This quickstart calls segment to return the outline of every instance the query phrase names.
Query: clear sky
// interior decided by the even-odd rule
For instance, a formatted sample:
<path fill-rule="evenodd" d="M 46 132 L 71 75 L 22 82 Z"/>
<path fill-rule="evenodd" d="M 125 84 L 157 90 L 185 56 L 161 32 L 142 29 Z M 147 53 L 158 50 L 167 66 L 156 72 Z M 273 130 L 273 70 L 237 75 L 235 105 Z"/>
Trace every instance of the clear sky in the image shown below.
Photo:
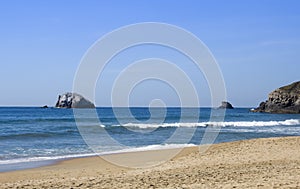
<path fill-rule="evenodd" d="M 0 1 L 0 73 L 1 93 L 0 106 L 54 105 L 58 94 L 72 90 L 74 75 L 82 57 L 88 48 L 100 37 L 113 30 L 126 25 L 141 22 L 162 22 L 176 25 L 190 31 L 203 41 L 212 52 L 220 66 L 224 77 L 229 101 L 235 106 L 254 107 L 267 98 L 267 94 L 276 88 L 300 80 L 300 1 L 295 0 L 279 1 L 274 0 L 244 1 L 213 1 L 203 1 L 199 0 L 191 1 L 158 0 L 144 1 L 73 1 L 69 0 L 59 1 L 18 1 Z M 134 104 L 141 105 L 148 104 L 142 95 L 136 95 Z M 97 105 L 108 105 L 107 98 L 99 95 L 96 100 Z M 137 89 L 136 94 L 140 94 L 139 90 L 151 96 L 151 81 L 148 88 Z M 204 96 L 201 105 L 209 105 L 208 99 Z M 202 93 L 201 86 L 198 93 Z M 203 90 L 202 95 L 208 93 Z M 172 98 L 169 99 L 172 106 Z"/>

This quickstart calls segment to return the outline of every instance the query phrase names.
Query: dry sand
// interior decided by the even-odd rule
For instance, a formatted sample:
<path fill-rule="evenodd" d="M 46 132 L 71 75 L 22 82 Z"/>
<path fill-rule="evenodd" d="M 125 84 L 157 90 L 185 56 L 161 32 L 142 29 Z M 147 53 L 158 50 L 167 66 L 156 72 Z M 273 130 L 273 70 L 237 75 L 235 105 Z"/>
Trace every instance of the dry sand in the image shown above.
<path fill-rule="evenodd" d="M 256 140 L 240 141 L 213 145 L 204 153 L 200 154 L 198 147 L 185 148 L 182 152 L 168 162 L 154 167 L 137 169 L 120 167 L 114 165 L 98 157 L 81 158 L 64 161 L 55 165 L 20 171 L 0 173 L 0 184 L 1 188 L 300 188 L 300 137 L 285 137 L 283 138 L 255 139 Z M 148 158 L 157 163 L 160 159 L 168 150 L 161 151 L 139 152 L 106 156 L 106 158 L 120 159 L 125 162 L 131 163 L 137 161 L 139 165 L 142 163 L 141 159 Z"/>

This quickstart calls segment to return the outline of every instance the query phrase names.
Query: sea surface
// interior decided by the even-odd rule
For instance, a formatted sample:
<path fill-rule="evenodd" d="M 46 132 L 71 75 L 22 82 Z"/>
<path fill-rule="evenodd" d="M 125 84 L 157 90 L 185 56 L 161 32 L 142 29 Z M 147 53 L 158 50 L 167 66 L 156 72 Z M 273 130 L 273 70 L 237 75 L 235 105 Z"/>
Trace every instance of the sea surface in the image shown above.
<path fill-rule="evenodd" d="M 97 117 L 89 116 L 88 112 L 81 114 L 80 119 L 76 119 L 72 109 L 67 109 L 28 107 L 0 107 L 0 172 L 30 168 L 50 164 L 60 160 L 69 158 L 91 156 L 97 154 L 103 154 L 182 147 L 190 146 L 212 142 L 217 143 L 249 139 L 258 138 L 289 136 L 300 136 L 300 114 L 280 114 L 254 113 L 250 112 L 250 108 L 238 108 L 230 110 L 226 110 L 224 120 L 215 122 L 210 120 L 211 112 L 216 110 L 209 108 L 152 108 L 151 110 L 147 108 L 129 108 L 130 116 L 126 108 L 96 108 Z M 196 121 L 194 115 L 198 115 Z M 211 137 L 207 141 L 207 136 Z M 197 111 L 199 115 L 195 114 Z M 204 134 L 210 133 L 211 135 Z"/>

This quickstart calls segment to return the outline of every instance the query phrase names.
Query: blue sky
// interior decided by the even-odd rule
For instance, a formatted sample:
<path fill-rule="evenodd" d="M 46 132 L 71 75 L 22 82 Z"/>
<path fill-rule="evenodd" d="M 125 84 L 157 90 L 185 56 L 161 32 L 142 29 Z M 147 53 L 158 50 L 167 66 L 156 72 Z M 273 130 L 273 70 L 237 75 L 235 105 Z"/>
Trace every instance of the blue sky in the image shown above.
<path fill-rule="evenodd" d="M 0 73 L 1 91 L 0 106 L 24 106 L 29 105 L 40 106 L 45 104 L 54 105 L 58 94 L 72 90 L 73 79 L 81 59 L 85 52 L 95 41 L 108 32 L 123 26 L 140 22 L 162 22 L 176 25 L 190 31 L 205 43 L 214 55 L 222 71 L 226 84 L 228 100 L 235 106 L 254 107 L 267 98 L 268 93 L 281 86 L 299 80 L 300 60 L 300 1 L 214 1 L 158 1 L 66 1 L 0 1 L 0 62 L 1 68 Z M 145 105 L 151 97 L 156 95 L 149 87 L 154 84 L 149 84 L 149 86 L 140 91 L 146 91 L 147 98 L 143 98 L 138 91 L 133 103 L 137 105 Z M 201 104 L 205 106 L 210 105 L 207 91 L 198 86 L 199 93 L 203 96 Z M 97 105 L 109 105 L 107 96 L 98 95 L 96 101 Z M 198 76 L 192 73 L 191 78 Z M 173 103 L 170 97 L 169 106 Z"/>

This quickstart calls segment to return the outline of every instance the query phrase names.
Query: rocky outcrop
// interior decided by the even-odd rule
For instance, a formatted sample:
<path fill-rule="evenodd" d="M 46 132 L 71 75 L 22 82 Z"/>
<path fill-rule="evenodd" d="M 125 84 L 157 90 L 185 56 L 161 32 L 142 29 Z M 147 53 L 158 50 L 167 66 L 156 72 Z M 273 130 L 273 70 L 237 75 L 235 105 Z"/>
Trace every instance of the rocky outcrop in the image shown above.
<path fill-rule="evenodd" d="M 222 105 L 218 107 L 221 109 L 235 109 L 233 107 L 229 102 L 223 101 L 221 104 Z"/>
<path fill-rule="evenodd" d="M 261 102 L 258 108 L 251 110 L 254 112 L 258 112 L 279 113 L 287 113 L 300 114 L 300 81 L 298 81 L 286 86 L 284 86 L 275 90 L 269 94 L 268 99 L 267 101 L 263 102 Z"/>
<path fill-rule="evenodd" d="M 93 103 L 86 99 L 82 96 L 76 93 L 64 93 L 66 94 L 59 95 L 58 98 L 57 102 L 55 106 L 55 107 L 60 108 L 95 108 L 95 106 Z"/>

